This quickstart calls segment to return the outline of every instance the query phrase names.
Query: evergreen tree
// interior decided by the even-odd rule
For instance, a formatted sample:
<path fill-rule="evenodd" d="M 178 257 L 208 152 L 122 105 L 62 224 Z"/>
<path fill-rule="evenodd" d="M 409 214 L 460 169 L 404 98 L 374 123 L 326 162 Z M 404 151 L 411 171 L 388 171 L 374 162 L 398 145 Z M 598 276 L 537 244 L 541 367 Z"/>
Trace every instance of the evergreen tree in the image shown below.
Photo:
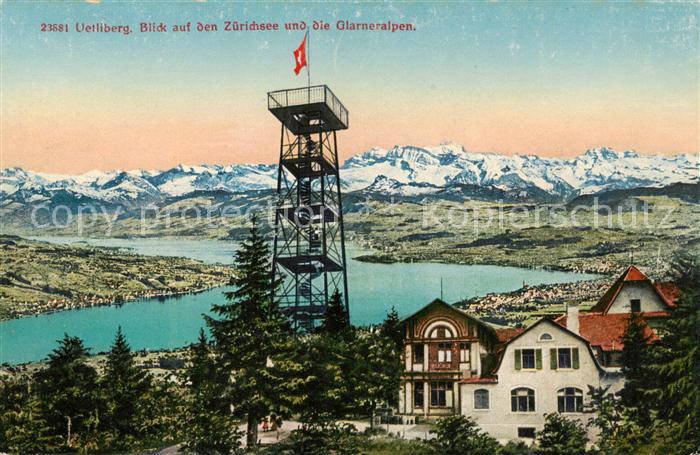
<path fill-rule="evenodd" d="M 336 290 L 329 301 L 322 325 L 321 324 L 320 331 L 322 332 L 335 335 L 346 334 L 351 327 L 348 313 L 347 312 L 340 292 Z"/>
<path fill-rule="evenodd" d="M 225 454 L 234 453 L 240 450 L 240 439 L 242 433 L 230 418 L 229 411 L 223 398 L 227 375 L 223 377 L 220 371 L 216 367 L 211 349 L 203 329 L 200 330 L 198 342 L 191 346 L 189 364 L 185 371 L 185 381 L 188 386 L 187 408 L 185 412 L 186 431 L 185 440 L 185 448 L 190 451 L 203 454 Z"/>
<path fill-rule="evenodd" d="M 538 435 L 537 439 L 538 443 L 538 447 L 536 451 L 537 455 L 582 455 L 586 453 L 586 446 L 588 441 L 586 431 L 580 423 L 566 418 L 556 413 L 552 413 L 545 416 L 545 424 L 543 429 Z"/>
<path fill-rule="evenodd" d="M 398 313 L 393 305 L 391 309 L 387 314 L 385 319 L 382 324 L 381 329 L 382 335 L 390 339 L 394 342 L 397 352 L 400 352 L 403 348 L 403 342 L 404 336 L 403 325 L 400 320 Z"/>
<path fill-rule="evenodd" d="M 655 344 L 652 350 L 654 355 L 649 370 L 649 375 L 657 380 L 657 385 L 650 393 L 649 400 L 657 406 L 661 426 L 671 427 L 668 422 L 676 423 L 673 427 L 678 430 L 674 436 L 678 442 L 683 441 L 696 448 L 700 446 L 700 364 L 700 258 L 683 257 L 675 264 L 676 280 L 681 292 L 676 308 L 672 312 L 671 317 L 664 321 L 661 331 L 662 337 L 661 341 Z"/>
<path fill-rule="evenodd" d="M 16 379 L 10 378 L 0 379 L 0 452 L 23 453 L 45 453 L 57 450 L 58 439 L 48 433 L 46 422 L 43 417 L 36 396 L 30 394 L 31 384 L 26 377 Z"/>
<path fill-rule="evenodd" d="M 186 378 L 191 391 L 196 393 L 202 391 L 208 386 L 217 385 L 225 381 L 226 378 L 223 378 L 221 372 L 217 370 L 213 355 L 212 348 L 203 328 L 200 328 L 198 341 L 190 346 L 189 353 L 189 365 L 185 372 Z"/>
<path fill-rule="evenodd" d="M 91 431 L 91 422 L 95 420 L 98 414 L 97 383 L 98 376 L 96 370 L 85 362 L 89 352 L 80 338 L 65 334 L 63 339 L 59 341 L 59 345 L 49 356 L 48 367 L 35 373 L 36 392 L 39 399 L 42 413 L 51 434 L 60 436 L 66 447 L 71 447 L 76 436 L 83 432 Z"/>
<path fill-rule="evenodd" d="M 351 408 L 350 383 L 346 373 L 349 363 L 348 350 L 350 346 L 344 338 L 323 333 L 299 337 L 293 342 L 294 348 L 286 353 L 284 359 L 275 360 L 276 368 L 283 372 L 284 378 L 279 393 L 285 407 L 298 416 L 303 423 L 315 425 L 324 424 L 343 417 Z"/>
<path fill-rule="evenodd" d="M 351 368 L 349 378 L 353 385 L 353 394 L 355 402 L 361 412 L 373 416 L 377 406 L 382 403 L 393 405 L 397 404 L 401 369 L 400 358 L 393 341 L 375 330 L 364 330 L 358 332 L 353 342 Z"/>
<path fill-rule="evenodd" d="M 119 441 L 126 443 L 131 439 L 139 437 L 143 419 L 141 408 L 145 398 L 151 388 L 151 382 L 146 373 L 135 365 L 133 354 L 123 334 L 121 327 L 118 328 L 114 341 L 107 356 L 104 374 L 101 383 L 106 409 L 105 415 L 102 421 L 102 428 L 116 432 Z"/>
<path fill-rule="evenodd" d="M 253 218 L 249 236 L 236 253 L 235 264 L 236 272 L 230 283 L 237 288 L 227 295 L 228 303 L 213 305 L 212 310 L 217 317 L 204 316 L 211 331 L 220 360 L 219 367 L 232 376 L 227 388 L 228 403 L 234 407 L 235 415 L 246 418 L 248 427 L 247 441 L 249 448 L 257 443 L 257 425 L 261 418 L 267 415 L 274 406 L 278 392 L 278 383 L 269 362 L 289 333 L 289 327 L 272 298 L 273 282 L 268 248 Z"/>
<path fill-rule="evenodd" d="M 624 388 L 620 392 L 621 404 L 629 410 L 632 418 L 641 425 L 648 425 L 651 421 L 648 400 L 644 393 L 650 388 L 650 377 L 647 370 L 649 338 L 645 333 L 647 326 L 640 313 L 631 313 L 625 332 L 621 340 L 624 344 L 621 358 L 622 364 L 622 371 L 625 376 Z"/>

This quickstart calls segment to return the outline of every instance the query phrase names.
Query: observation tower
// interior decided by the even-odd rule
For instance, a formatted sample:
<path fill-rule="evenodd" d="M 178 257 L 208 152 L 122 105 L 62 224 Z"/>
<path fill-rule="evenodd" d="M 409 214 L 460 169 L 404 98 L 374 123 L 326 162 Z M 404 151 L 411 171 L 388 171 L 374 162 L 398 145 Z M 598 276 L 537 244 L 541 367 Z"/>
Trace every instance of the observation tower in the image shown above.
<path fill-rule="evenodd" d="M 336 132 L 349 128 L 348 111 L 325 84 L 300 88 L 268 92 L 268 109 L 281 123 L 281 132 L 273 256 L 273 274 L 282 281 L 273 296 L 283 313 L 289 317 L 296 329 L 311 330 L 323 320 L 328 301 L 335 291 L 342 293 L 345 310 L 349 312 L 343 220 Z"/>

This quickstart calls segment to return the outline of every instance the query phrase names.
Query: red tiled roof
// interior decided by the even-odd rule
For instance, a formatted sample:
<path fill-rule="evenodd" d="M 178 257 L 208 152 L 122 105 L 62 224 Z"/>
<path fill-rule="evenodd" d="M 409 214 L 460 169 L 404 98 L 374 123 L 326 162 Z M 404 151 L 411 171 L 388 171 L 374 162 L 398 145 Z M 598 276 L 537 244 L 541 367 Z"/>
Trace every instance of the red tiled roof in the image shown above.
<path fill-rule="evenodd" d="M 621 340 L 625 332 L 629 320 L 630 314 L 626 313 L 606 314 L 589 312 L 579 314 L 579 334 L 585 339 L 594 347 L 598 347 L 604 351 L 621 351 L 624 346 Z M 651 328 L 645 324 L 645 328 L 644 335 L 648 338 L 650 342 L 658 340 L 657 336 Z M 554 320 L 555 322 L 566 328 L 566 315 L 562 315 Z"/>
<path fill-rule="evenodd" d="M 645 281 L 650 279 L 646 275 L 637 268 L 631 264 L 628 268 L 623 275 L 624 277 L 624 281 Z"/>
<path fill-rule="evenodd" d="M 493 377 L 473 377 L 471 378 L 465 379 L 460 381 L 460 383 L 481 384 L 493 383 L 497 383 L 497 378 Z"/>
<path fill-rule="evenodd" d="M 672 291 L 668 283 L 654 285 L 649 277 L 634 266 L 629 266 L 605 293 L 600 299 L 590 310 L 591 312 L 606 313 L 611 305 L 614 301 L 626 282 L 643 282 L 647 283 L 652 287 L 659 297 L 668 307 L 675 308 L 675 299 L 668 296 L 677 291 Z"/>
<path fill-rule="evenodd" d="M 525 330 L 522 328 L 498 328 L 495 329 L 499 344 L 500 343 L 504 343 L 508 341 L 512 338 L 523 332 Z"/>
<path fill-rule="evenodd" d="M 661 283 L 656 283 L 655 286 L 657 292 L 664 296 L 669 304 L 673 307 L 676 307 L 676 302 L 680 295 L 680 289 L 675 283 L 671 282 L 663 282 Z"/>

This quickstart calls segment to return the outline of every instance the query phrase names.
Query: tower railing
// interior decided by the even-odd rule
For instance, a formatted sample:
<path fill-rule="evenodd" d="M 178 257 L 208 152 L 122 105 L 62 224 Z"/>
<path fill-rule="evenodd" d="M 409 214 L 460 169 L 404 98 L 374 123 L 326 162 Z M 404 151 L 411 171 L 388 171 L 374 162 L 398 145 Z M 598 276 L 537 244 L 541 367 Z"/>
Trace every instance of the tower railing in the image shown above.
<path fill-rule="evenodd" d="M 347 128 L 349 119 L 348 111 L 333 93 L 328 86 L 324 85 L 314 86 L 268 92 L 268 109 L 273 110 L 275 109 L 306 105 L 316 103 L 323 103 L 328 107 L 343 125 Z"/>

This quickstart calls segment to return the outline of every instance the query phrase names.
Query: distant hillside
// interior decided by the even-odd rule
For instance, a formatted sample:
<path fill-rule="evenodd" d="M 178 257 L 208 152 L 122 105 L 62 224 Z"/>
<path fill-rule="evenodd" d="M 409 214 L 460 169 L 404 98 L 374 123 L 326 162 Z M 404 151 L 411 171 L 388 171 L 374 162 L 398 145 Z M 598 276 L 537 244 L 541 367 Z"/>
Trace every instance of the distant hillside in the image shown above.
<path fill-rule="evenodd" d="M 677 183 L 662 187 L 647 187 L 611 190 L 597 193 L 578 196 L 567 203 L 571 207 L 578 205 L 592 206 L 597 201 L 599 205 L 606 205 L 612 207 L 617 207 L 629 203 L 630 199 L 648 196 L 666 196 L 672 198 L 679 199 L 691 203 L 700 204 L 700 184 L 696 183 Z"/>

